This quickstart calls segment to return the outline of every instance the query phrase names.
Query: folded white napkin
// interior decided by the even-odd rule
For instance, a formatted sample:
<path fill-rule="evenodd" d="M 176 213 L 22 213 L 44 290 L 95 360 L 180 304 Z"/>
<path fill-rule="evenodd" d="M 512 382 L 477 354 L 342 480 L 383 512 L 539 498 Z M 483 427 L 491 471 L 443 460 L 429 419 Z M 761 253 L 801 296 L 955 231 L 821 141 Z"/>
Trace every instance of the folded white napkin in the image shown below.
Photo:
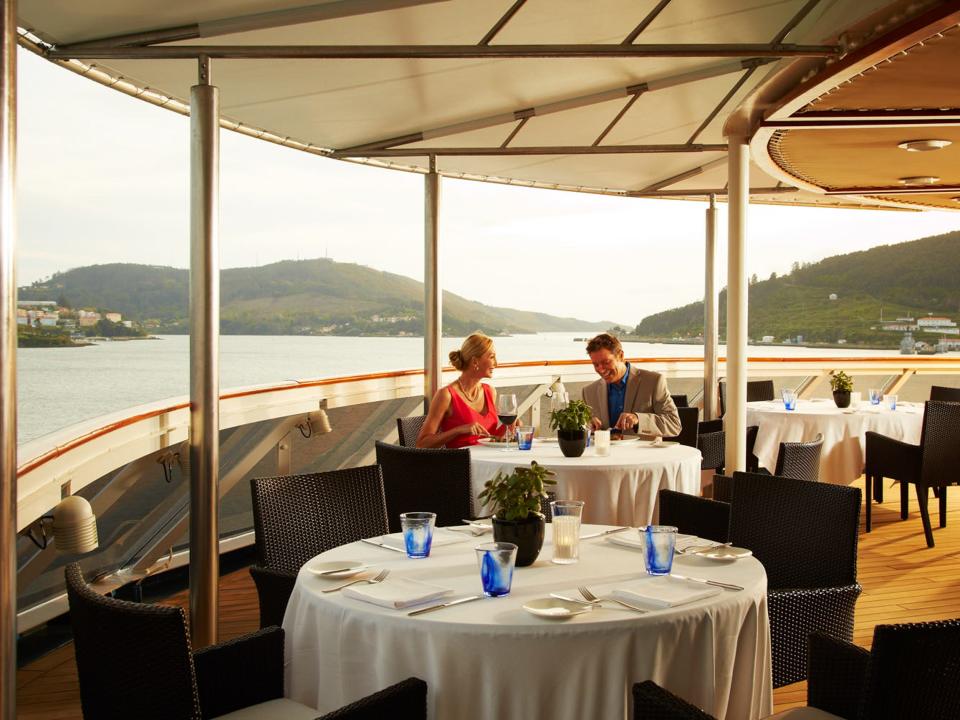
<path fill-rule="evenodd" d="M 678 534 L 676 539 L 675 550 L 682 553 L 689 549 L 697 547 L 709 547 L 719 544 L 715 541 L 691 535 Z M 643 549 L 643 542 L 641 536 L 643 530 L 637 532 L 632 532 L 628 531 L 616 534 L 612 534 L 607 537 L 608 541 L 612 543 L 636 549 Z"/>
<path fill-rule="evenodd" d="M 432 539 L 431 548 L 436 547 L 463 542 L 469 539 L 469 536 L 464 536 L 462 533 L 454 532 L 444 528 L 435 528 Z M 382 537 L 382 543 L 402 550 L 406 550 L 402 533 L 393 533 Z"/>
<path fill-rule="evenodd" d="M 643 603 L 658 608 L 668 608 L 720 594 L 723 590 L 718 587 L 692 581 L 682 580 L 668 576 L 648 576 L 613 590 L 611 596 L 630 602 Z"/>
<path fill-rule="evenodd" d="M 342 595 L 389 608 L 403 608 L 443 597 L 452 594 L 454 590 L 406 578 L 389 578 L 384 581 L 372 584 L 359 584 L 344 588 Z"/>

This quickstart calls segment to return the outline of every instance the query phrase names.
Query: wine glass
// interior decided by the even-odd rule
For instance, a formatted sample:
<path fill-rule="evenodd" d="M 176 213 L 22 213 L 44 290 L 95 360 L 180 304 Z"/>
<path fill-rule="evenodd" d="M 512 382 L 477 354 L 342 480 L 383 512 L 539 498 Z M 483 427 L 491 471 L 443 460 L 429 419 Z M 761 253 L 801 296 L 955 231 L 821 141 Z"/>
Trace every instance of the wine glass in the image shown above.
<path fill-rule="evenodd" d="M 517 394 L 509 393 L 504 393 L 497 396 L 497 413 L 500 423 L 507 427 L 503 438 L 506 443 L 511 442 L 513 433 L 512 426 L 516 419 L 518 411 Z"/>

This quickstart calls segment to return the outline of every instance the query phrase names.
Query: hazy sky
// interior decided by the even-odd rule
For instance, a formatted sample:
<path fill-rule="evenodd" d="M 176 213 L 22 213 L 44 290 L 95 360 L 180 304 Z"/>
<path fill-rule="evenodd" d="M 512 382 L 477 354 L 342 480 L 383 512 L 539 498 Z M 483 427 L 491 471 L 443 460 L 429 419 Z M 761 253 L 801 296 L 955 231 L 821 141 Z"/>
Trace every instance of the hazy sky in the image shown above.
<path fill-rule="evenodd" d="M 18 282 L 22 285 L 71 267 L 112 262 L 188 266 L 189 168 L 188 119 L 108 89 L 21 51 L 19 57 L 19 209 Z M 702 298 L 704 203 L 616 198 L 443 179 L 441 208 L 442 282 L 446 289 L 482 302 L 581 318 L 634 324 L 646 315 Z M 221 260 L 223 267 L 262 265 L 284 259 L 327 256 L 417 278 L 423 278 L 423 176 L 329 160 L 224 131 L 221 135 Z M 747 273 L 787 272 L 792 264 L 960 229 L 960 214 L 944 212 L 905 213 L 756 206 L 749 208 Z M 725 253 L 720 250 L 718 283 L 725 284 Z M 726 208 L 721 203 L 719 225 L 725 246 Z"/>

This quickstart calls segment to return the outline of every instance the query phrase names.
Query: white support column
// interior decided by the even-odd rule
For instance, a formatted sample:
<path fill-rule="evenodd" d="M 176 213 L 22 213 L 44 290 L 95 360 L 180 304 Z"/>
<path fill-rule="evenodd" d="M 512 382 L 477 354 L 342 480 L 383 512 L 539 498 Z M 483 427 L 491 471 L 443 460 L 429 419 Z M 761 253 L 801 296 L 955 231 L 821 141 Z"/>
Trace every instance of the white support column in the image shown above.
<path fill-rule="evenodd" d="M 17 487 L 16 464 L 17 431 L 16 426 L 16 351 L 17 335 L 14 254 L 16 230 L 15 213 L 16 95 L 17 12 L 15 0 L 0 0 L 0 145 L 0 719 L 12 720 L 16 719 L 16 632 L 16 571 L 17 567 L 16 544 Z"/>
<path fill-rule="evenodd" d="M 219 170 L 219 91 L 211 85 L 209 59 L 202 57 L 199 62 L 199 83 L 191 88 L 191 201 L 190 332 L 190 564 L 189 568 L 191 637 L 195 650 L 213 644 L 217 641 L 219 562 Z"/>
<path fill-rule="evenodd" d="M 725 428 L 726 440 L 725 469 L 727 473 L 746 470 L 746 401 L 748 314 L 748 288 L 745 267 L 745 247 L 747 212 L 749 197 L 749 148 L 745 137 L 731 134 L 728 139 L 728 248 L 727 315 L 727 339 Z"/>
<path fill-rule="evenodd" d="M 703 420 L 714 420 L 717 416 L 716 404 L 718 388 L 717 380 L 718 356 L 718 325 L 715 265 L 716 227 L 716 200 L 714 195 L 710 195 L 708 208 L 706 212 L 705 247 L 704 332 L 704 375 L 703 398 Z"/>
<path fill-rule="evenodd" d="M 429 403 L 440 386 L 442 374 L 441 344 L 442 332 L 442 287 L 439 275 L 439 237 L 440 177 L 436 169 L 436 157 L 430 156 L 430 172 L 425 177 L 425 238 L 424 257 L 425 261 L 424 284 L 424 408 L 428 409 Z"/>

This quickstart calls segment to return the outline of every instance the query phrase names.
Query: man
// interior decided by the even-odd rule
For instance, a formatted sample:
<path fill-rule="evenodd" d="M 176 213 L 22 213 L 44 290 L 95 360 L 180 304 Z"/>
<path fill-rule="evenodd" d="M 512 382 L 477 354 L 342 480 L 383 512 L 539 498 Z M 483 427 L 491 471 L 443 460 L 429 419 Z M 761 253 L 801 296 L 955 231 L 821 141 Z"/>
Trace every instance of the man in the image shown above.
<path fill-rule="evenodd" d="M 593 427 L 597 429 L 610 428 L 650 436 L 675 436 L 680 433 L 681 424 L 676 407 L 671 397 L 664 377 L 658 373 L 637 368 L 624 361 L 624 356 L 620 340 L 604 332 L 590 340 L 587 346 L 587 352 L 600 379 L 584 388 L 582 394 L 584 402 L 593 410 Z"/>

